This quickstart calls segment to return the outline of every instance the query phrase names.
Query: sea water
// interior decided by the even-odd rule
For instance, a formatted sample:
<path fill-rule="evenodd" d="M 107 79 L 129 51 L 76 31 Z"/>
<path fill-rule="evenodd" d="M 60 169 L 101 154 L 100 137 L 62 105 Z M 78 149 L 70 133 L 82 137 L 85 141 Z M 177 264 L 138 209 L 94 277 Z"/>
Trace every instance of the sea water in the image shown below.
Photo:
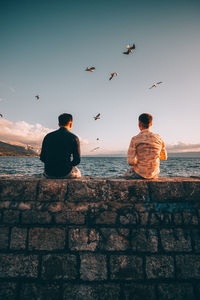
<path fill-rule="evenodd" d="M 116 177 L 122 175 L 129 167 L 127 164 L 125 157 L 82 157 L 81 162 L 78 167 L 81 171 L 82 175 L 86 176 L 109 177 Z M 0 177 L 4 177 L 33 176 L 35 177 L 42 176 L 44 167 L 44 164 L 40 161 L 38 157 L 11 157 L 0 157 Z M 174 158 L 168 158 L 168 161 L 161 161 L 160 168 L 161 171 L 160 174 L 161 177 L 181 177 L 200 176 L 200 158 Z"/>

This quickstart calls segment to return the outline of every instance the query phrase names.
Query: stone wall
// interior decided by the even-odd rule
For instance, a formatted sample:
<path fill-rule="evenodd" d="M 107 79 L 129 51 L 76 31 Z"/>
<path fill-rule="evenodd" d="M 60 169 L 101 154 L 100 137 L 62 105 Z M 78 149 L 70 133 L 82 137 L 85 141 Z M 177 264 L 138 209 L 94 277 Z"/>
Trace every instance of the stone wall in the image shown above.
<path fill-rule="evenodd" d="M 123 299 L 127 300 L 190 299 L 200 299 L 200 179 L 188 179 L 168 178 L 150 181 L 144 180 L 91 179 L 73 180 L 53 180 L 34 178 L 36 179 L 4 179 L 0 181 L 0 293 L 0 299 L 55 300 L 63 299 L 72 300 Z"/>

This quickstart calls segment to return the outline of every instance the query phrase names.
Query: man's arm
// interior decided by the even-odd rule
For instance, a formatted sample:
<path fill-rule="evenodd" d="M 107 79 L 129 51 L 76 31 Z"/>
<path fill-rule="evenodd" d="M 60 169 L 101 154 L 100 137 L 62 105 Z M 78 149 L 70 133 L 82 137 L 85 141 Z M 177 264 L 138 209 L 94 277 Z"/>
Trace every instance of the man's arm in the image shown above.
<path fill-rule="evenodd" d="M 40 155 L 40 160 L 43 162 L 45 162 L 45 158 L 46 148 L 46 138 L 44 138 L 42 145 L 42 147 Z"/>
<path fill-rule="evenodd" d="M 71 166 L 75 166 L 79 164 L 80 162 L 80 143 L 78 137 L 75 137 L 74 141 L 73 154 L 73 159 L 71 163 L 73 165 Z"/>
<path fill-rule="evenodd" d="M 162 146 L 160 154 L 160 159 L 163 160 L 167 160 L 167 151 L 166 151 L 164 142 L 162 142 Z"/>
<path fill-rule="evenodd" d="M 127 163 L 132 166 L 133 164 L 134 166 L 136 155 L 136 149 L 134 141 L 134 139 L 132 138 L 130 143 L 127 155 Z"/>

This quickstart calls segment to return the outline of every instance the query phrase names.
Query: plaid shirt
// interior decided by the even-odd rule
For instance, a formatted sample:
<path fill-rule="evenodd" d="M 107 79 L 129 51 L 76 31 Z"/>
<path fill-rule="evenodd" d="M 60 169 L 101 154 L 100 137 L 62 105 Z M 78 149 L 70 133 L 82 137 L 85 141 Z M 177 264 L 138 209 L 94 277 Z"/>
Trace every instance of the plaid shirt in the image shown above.
<path fill-rule="evenodd" d="M 143 129 L 138 135 L 133 137 L 131 140 L 127 155 L 127 161 L 129 165 L 133 166 L 134 171 L 141 176 L 145 178 L 157 178 L 160 171 L 159 167 L 160 163 L 160 159 L 163 160 L 167 160 L 167 154 L 164 143 L 162 139 L 159 135 L 152 132 L 148 129 Z"/>

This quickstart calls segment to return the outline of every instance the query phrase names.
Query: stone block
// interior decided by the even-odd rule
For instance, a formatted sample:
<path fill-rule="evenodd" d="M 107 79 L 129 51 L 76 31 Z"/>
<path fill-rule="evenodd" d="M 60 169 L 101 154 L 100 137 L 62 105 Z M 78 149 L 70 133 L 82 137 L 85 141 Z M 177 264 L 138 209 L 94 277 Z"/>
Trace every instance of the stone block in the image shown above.
<path fill-rule="evenodd" d="M 48 280 L 57 279 L 76 279 L 77 277 L 77 260 L 75 255 L 65 254 L 47 254 L 49 255 L 44 255 L 42 258 L 42 278 Z"/>
<path fill-rule="evenodd" d="M 155 291 L 155 287 L 154 285 L 140 284 L 136 283 L 132 283 L 130 284 L 126 284 L 122 285 L 123 296 L 122 297 L 123 300 L 157 300 L 156 294 Z"/>
<path fill-rule="evenodd" d="M 46 250 L 50 251 L 53 250 L 64 249 L 65 245 L 65 241 L 66 237 L 65 230 L 64 228 L 31 228 L 29 232 L 29 249 L 32 250 Z"/>
<path fill-rule="evenodd" d="M 166 251 L 174 251 L 189 252 L 192 250 L 191 243 L 191 239 L 189 230 L 179 229 L 180 228 L 176 229 L 164 229 L 160 230 L 161 241 L 163 249 Z"/>
<path fill-rule="evenodd" d="M 194 293 L 193 287 L 191 284 L 187 283 L 176 283 L 170 284 L 172 283 L 163 283 L 158 285 L 158 291 L 159 299 L 166 300 L 175 300 L 173 299 L 180 300 L 194 300 L 196 299 Z"/>
<path fill-rule="evenodd" d="M 182 213 L 178 212 L 176 213 L 174 213 L 174 224 L 177 225 L 182 225 L 183 224 L 183 220 Z"/>
<path fill-rule="evenodd" d="M 98 248 L 99 242 L 99 238 L 100 240 L 99 234 L 95 229 L 79 228 L 74 228 L 69 230 L 69 246 L 70 250 L 82 251 L 85 250 L 90 251 L 94 251 Z"/>
<path fill-rule="evenodd" d="M 46 211 L 39 211 L 32 210 L 28 211 L 22 212 L 22 223 L 25 224 L 49 224 L 51 221 L 51 215 Z"/>
<path fill-rule="evenodd" d="M 38 183 L 38 179 L 26 179 L 22 178 L 24 179 L 13 179 L 1 180 L 0 183 L 0 201 L 34 201 L 36 198 L 36 188 Z"/>
<path fill-rule="evenodd" d="M 147 256 L 146 259 L 146 270 L 147 278 L 149 279 L 170 278 L 174 278 L 174 261 L 173 257 L 161 255 L 156 255 L 158 256 Z"/>
<path fill-rule="evenodd" d="M 147 229 L 141 228 L 139 229 L 134 229 L 132 230 L 131 239 L 132 250 L 134 251 L 145 252 L 157 252 L 158 250 L 158 237 L 157 230 L 155 229 Z"/>
<path fill-rule="evenodd" d="M 80 276 L 82 280 L 90 281 L 101 280 L 106 280 L 107 278 L 107 271 L 106 260 L 106 256 L 101 254 L 94 254 L 89 253 L 85 254 L 81 254 L 80 257 L 81 261 L 80 268 Z"/>
<path fill-rule="evenodd" d="M 20 300 L 63 300 L 61 286 L 60 288 L 59 284 L 53 283 L 41 283 L 43 284 L 35 283 L 24 283 L 21 288 L 20 291 Z"/>
<path fill-rule="evenodd" d="M 119 217 L 120 223 L 124 225 L 135 224 L 140 224 L 140 215 L 138 211 L 133 208 L 129 208 L 125 207 L 126 208 L 122 208 L 119 213 Z"/>
<path fill-rule="evenodd" d="M 200 253 L 200 229 L 196 229 L 192 230 L 192 237 L 194 246 L 194 250 L 196 253 Z"/>
<path fill-rule="evenodd" d="M 23 277 L 30 278 L 36 278 L 38 274 L 38 259 L 37 255 L 33 255 L 15 254 L 0 254 L 0 278 L 19 278 Z"/>
<path fill-rule="evenodd" d="M 56 223 L 61 224 L 84 224 L 85 222 L 85 216 L 83 212 L 75 211 L 64 210 L 56 214 L 55 217 Z"/>
<path fill-rule="evenodd" d="M 177 255 L 176 258 L 176 268 L 177 277 L 183 279 L 200 279 L 200 255 L 191 255 L 187 254 L 189 255 Z"/>
<path fill-rule="evenodd" d="M 11 231 L 11 234 L 10 249 L 18 250 L 27 248 L 26 247 L 27 228 L 26 230 L 26 228 L 14 227 L 13 227 Z"/>
<path fill-rule="evenodd" d="M 126 280 L 133 280 L 142 279 L 144 278 L 143 269 L 143 261 L 141 257 L 132 255 L 111 255 L 110 260 L 110 265 L 111 279 Z"/>
<path fill-rule="evenodd" d="M 197 215 L 193 212 L 183 212 L 183 223 L 187 225 L 198 225 L 198 219 Z"/>
<path fill-rule="evenodd" d="M 106 250 L 109 251 L 123 251 L 129 249 L 130 249 L 129 236 L 129 229 L 120 228 L 114 229 L 116 228 L 103 228 L 99 230 L 101 235 L 100 249 Z"/>
<path fill-rule="evenodd" d="M 0 299 L 5 300 L 11 300 L 15 299 L 16 295 L 16 283 L 11 282 L 7 283 L 9 282 L 0 282 Z"/>
<path fill-rule="evenodd" d="M 18 224 L 19 222 L 19 213 L 20 215 L 19 211 L 13 210 L 5 210 L 3 214 L 3 223 L 14 224 Z"/>
<path fill-rule="evenodd" d="M 3 250 L 7 249 L 8 248 L 9 238 L 9 228 L 7 227 L 0 227 L 0 249 Z"/>
<path fill-rule="evenodd" d="M 173 223 L 172 213 L 166 212 L 167 213 L 161 212 L 157 212 L 155 213 L 151 213 L 150 218 L 150 224 L 153 225 L 160 225 L 158 226 L 165 225 L 172 225 Z"/>
<path fill-rule="evenodd" d="M 105 211 L 101 213 L 100 213 L 98 217 L 96 217 L 96 219 L 95 223 L 98 224 L 115 224 L 117 215 L 116 212 L 110 211 Z"/>
<path fill-rule="evenodd" d="M 66 180 L 60 179 L 42 179 L 39 184 L 38 199 L 38 201 L 64 201 L 66 198 L 68 184 Z"/>
<path fill-rule="evenodd" d="M 64 293 L 63 300 L 121 300 L 120 295 L 120 288 L 119 284 L 103 284 L 105 283 L 98 284 L 96 283 L 92 285 L 84 284 L 75 284 L 67 283 L 65 284 L 64 285 Z"/>

